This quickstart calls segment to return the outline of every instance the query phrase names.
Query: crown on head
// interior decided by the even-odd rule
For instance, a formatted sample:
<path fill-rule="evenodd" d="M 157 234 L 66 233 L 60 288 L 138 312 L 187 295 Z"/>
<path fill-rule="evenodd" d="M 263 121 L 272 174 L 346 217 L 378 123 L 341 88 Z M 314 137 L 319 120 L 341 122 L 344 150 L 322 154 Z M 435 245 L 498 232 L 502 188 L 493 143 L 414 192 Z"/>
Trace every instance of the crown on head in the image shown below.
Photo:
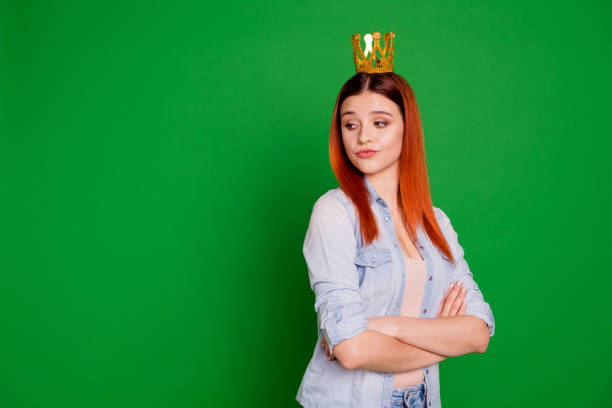
<path fill-rule="evenodd" d="M 384 34 L 385 47 L 382 50 L 379 42 L 381 35 L 379 31 L 375 31 L 371 34 L 365 34 L 364 39 L 366 44 L 365 55 L 361 47 L 359 32 L 351 35 L 351 39 L 353 48 L 353 54 L 356 70 L 358 72 L 376 73 L 393 72 L 394 52 L 394 39 L 395 35 L 393 31 Z M 380 54 L 380 59 L 376 54 L 377 49 Z M 374 44 L 372 47 L 372 40 Z"/>

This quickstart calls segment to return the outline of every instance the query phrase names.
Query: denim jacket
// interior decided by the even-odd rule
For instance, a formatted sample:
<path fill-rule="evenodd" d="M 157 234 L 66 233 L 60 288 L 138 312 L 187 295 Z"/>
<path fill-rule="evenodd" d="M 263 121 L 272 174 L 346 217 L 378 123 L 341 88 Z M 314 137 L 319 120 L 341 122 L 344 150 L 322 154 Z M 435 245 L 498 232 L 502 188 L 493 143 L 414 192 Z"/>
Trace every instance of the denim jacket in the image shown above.
<path fill-rule="evenodd" d="M 405 286 L 405 264 L 388 205 L 364 176 L 369 194 L 370 203 L 381 235 L 369 245 L 363 245 L 357 213 L 353 203 L 339 187 L 329 190 L 315 201 L 303 246 L 303 252 L 308 268 L 310 285 L 315 295 L 314 308 L 317 314 L 318 336 L 311 359 L 306 369 L 295 399 L 303 406 L 310 408 L 350 407 L 385 408 L 390 406 L 394 374 L 361 369 L 347 370 L 336 359 L 329 361 L 321 344 L 322 335 L 326 337 L 330 350 L 342 340 L 354 337 L 368 328 L 367 318 L 385 315 L 399 315 Z M 444 294 L 451 282 L 461 281 L 467 292 L 464 299 L 467 304 L 465 314 L 481 318 L 488 325 L 490 337 L 494 334 L 494 320 L 490 306 L 484 299 L 464 258 L 464 251 L 447 216 L 441 209 L 434 207 L 435 216 L 457 262 L 456 266 L 433 245 L 422 228 L 417 229 L 415 244 L 426 263 L 427 270 L 424 294 L 421 305 L 420 318 L 435 318 Z M 438 363 L 423 368 L 425 380 L 427 408 L 441 408 Z"/>

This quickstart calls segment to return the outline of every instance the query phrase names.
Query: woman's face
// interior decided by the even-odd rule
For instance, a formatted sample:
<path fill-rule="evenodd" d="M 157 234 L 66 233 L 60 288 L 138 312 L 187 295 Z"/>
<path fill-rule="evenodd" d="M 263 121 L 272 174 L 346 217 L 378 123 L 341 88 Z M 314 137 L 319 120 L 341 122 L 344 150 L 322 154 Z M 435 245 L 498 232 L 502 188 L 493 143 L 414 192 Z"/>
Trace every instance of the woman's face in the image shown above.
<path fill-rule="evenodd" d="M 348 156 L 352 163 L 365 174 L 374 174 L 398 164 L 403 140 L 404 124 L 400 108 L 394 102 L 382 95 L 374 92 L 367 92 L 362 94 L 350 96 L 344 100 L 340 108 L 340 124 L 343 143 Z M 358 153 L 362 150 L 372 150 L 376 153 L 363 154 Z"/>

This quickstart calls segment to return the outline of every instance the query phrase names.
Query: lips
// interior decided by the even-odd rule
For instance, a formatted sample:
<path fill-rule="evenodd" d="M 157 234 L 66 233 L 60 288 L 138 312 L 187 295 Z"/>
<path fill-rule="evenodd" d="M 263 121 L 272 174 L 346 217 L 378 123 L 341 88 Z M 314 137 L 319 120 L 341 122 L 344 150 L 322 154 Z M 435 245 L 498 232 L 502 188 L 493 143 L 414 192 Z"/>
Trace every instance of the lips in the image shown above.
<path fill-rule="evenodd" d="M 363 149 L 365 150 L 361 150 L 356 153 L 360 158 L 368 158 L 374 156 L 377 152 L 377 151 L 370 149 Z"/>

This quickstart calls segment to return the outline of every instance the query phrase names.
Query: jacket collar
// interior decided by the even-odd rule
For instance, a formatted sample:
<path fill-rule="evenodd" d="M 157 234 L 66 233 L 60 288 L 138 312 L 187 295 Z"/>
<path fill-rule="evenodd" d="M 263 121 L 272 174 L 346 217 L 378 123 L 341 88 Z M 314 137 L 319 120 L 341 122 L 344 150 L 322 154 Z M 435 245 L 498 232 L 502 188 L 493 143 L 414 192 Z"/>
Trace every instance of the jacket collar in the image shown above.
<path fill-rule="evenodd" d="M 364 173 L 363 178 L 368 191 L 369 199 L 370 203 L 378 202 L 382 207 L 388 207 L 386 202 L 376 191 Z M 416 239 L 420 249 L 423 250 L 423 244 L 427 239 L 427 234 L 423 231 L 422 227 L 416 230 L 417 235 Z"/>
<path fill-rule="evenodd" d="M 387 204 L 381 196 L 377 193 L 365 174 L 364 173 L 363 178 L 368 191 L 370 203 L 374 203 L 376 201 L 380 204 L 386 207 L 388 205 Z"/>

